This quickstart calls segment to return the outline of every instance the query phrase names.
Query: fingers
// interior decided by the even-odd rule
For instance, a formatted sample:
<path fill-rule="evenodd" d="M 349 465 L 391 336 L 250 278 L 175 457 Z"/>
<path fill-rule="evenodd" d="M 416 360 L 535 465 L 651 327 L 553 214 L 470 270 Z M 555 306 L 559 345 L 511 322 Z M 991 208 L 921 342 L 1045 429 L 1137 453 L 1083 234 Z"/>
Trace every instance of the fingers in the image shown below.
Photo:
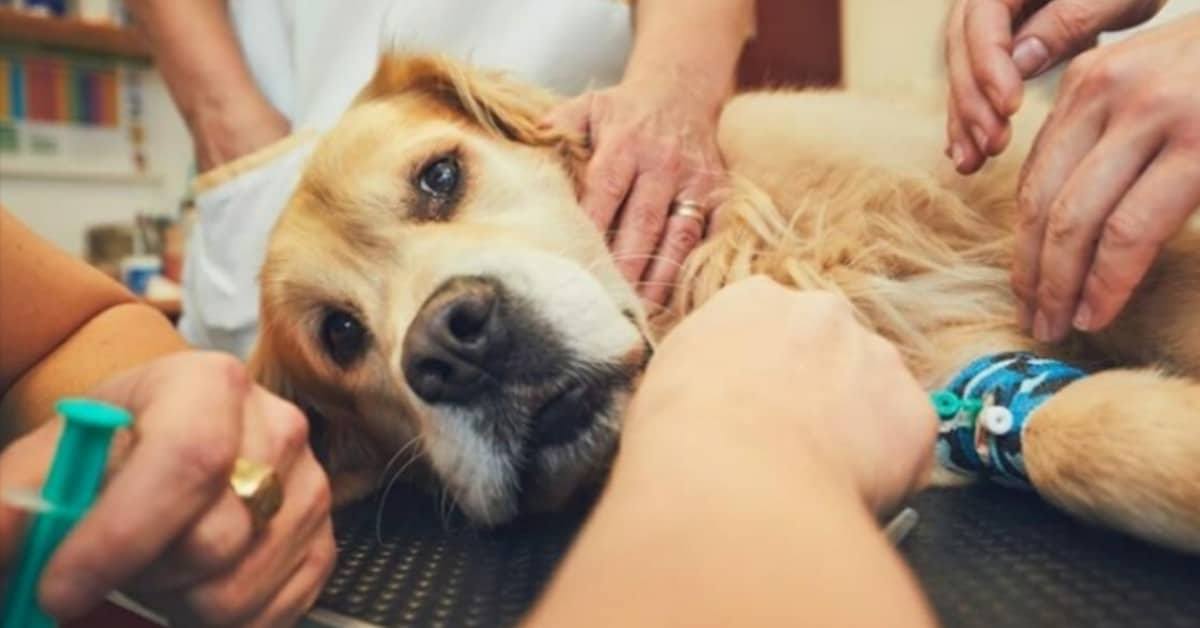
<path fill-rule="evenodd" d="M 324 585 L 334 568 L 336 552 L 331 522 L 326 522 L 317 535 L 317 539 L 305 560 L 260 616 L 246 624 L 250 628 L 260 627 L 289 626 L 298 622 L 317 600 Z"/>
<path fill-rule="evenodd" d="M 1132 187 L 1106 222 L 1093 263 L 1086 279 L 1082 299 L 1073 324 L 1082 330 L 1095 331 L 1110 325 L 1128 301 L 1166 241 L 1182 228 L 1192 214 L 1200 205 L 1200 164 L 1193 153 L 1168 146 Z"/>
<path fill-rule="evenodd" d="M 1009 143 L 1011 132 L 1007 119 L 1020 107 L 1023 80 L 1034 77 L 1067 58 L 1094 44 L 1098 34 L 1105 30 L 1129 26 L 1150 18 L 1162 4 L 1160 0 L 1040 0 L 960 0 L 951 12 L 947 26 L 946 57 L 950 86 L 950 97 L 947 127 L 949 145 L 946 150 L 961 174 L 976 172 L 990 156 L 999 154 Z M 1023 21 L 1023 26 L 1013 35 L 1015 25 Z M 1022 18 L 1040 5 L 1026 20 Z"/>
<path fill-rule="evenodd" d="M 1013 58 L 1024 79 L 1032 78 L 1079 52 L 1093 46 L 1100 32 L 1131 26 L 1147 19 L 1157 13 L 1159 2 L 1142 0 L 1135 2 L 1128 0 L 1055 0 L 1047 3 L 1024 23 L 1014 38 L 1015 43 Z"/>
<path fill-rule="evenodd" d="M 716 172 L 724 168 L 712 168 L 701 165 L 695 167 L 690 176 L 691 182 L 684 185 L 676 195 L 677 199 L 694 201 L 702 206 L 698 209 L 706 215 L 704 221 L 690 216 L 668 215 L 664 234 L 658 246 L 657 254 L 651 259 L 643 277 L 640 293 L 645 300 L 654 305 L 663 306 L 668 302 L 686 258 L 704 238 L 714 210 L 712 206 L 716 201 L 713 192 L 716 185 Z M 702 156 L 692 160 L 693 164 L 721 163 L 714 146 L 709 153 L 713 156 L 706 160 Z"/>
<path fill-rule="evenodd" d="M 706 203 L 716 178 L 725 171 L 715 141 L 715 120 L 710 109 L 697 108 L 674 92 L 664 93 L 632 82 L 591 95 L 586 117 L 594 151 L 584 176 L 583 209 L 600 229 L 606 232 L 615 264 L 626 280 L 635 286 L 648 305 L 662 305 L 668 300 L 682 263 L 704 234 L 703 226 L 668 218 L 672 202 L 678 198 Z M 557 124 L 582 126 L 583 122 L 569 114 L 559 114 Z"/>
<path fill-rule="evenodd" d="M 950 82 L 949 154 L 959 172 L 965 174 L 974 172 L 981 167 L 987 156 L 1003 146 L 1009 133 L 1007 121 L 1002 120 L 994 110 L 989 100 L 982 92 L 974 77 L 971 64 L 970 51 L 965 38 L 965 4 L 960 2 L 950 17 L 951 22 L 947 34 L 947 68 Z"/>
<path fill-rule="evenodd" d="M 260 615 L 285 588 L 314 550 L 332 559 L 332 551 L 325 544 L 329 540 L 331 496 L 327 479 L 311 454 L 305 453 L 300 458 L 295 469 L 284 486 L 285 497 L 284 506 L 269 524 L 263 537 L 255 542 L 251 550 L 232 571 L 188 589 L 182 598 L 189 612 L 196 614 L 207 623 L 226 625 L 242 625 L 250 618 Z"/>
<path fill-rule="evenodd" d="M 48 612 L 61 619 L 70 619 L 87 610 L 116 586 L 142 570 L 225 489 L 240 441 L 242 401 L 251 383 L 241 365 L 232 358 L 213 354 L 186 364 L 167 358 L 135 380 L 125 379 L 97 392 L 104 399 L 132 409 L 136 414 L 140 442 L 125 465 L 118 470 L 90 513 L 64 542 L 51 561 L 42 580 L 41 601 Z M 164 377 L 162 371 L 180 364 L 192 376 Z M 111 549 L 122 548 L 120 559 L 114 559 Z"/>
<path fill-rule="evenodd" d="M 249 460 L 269 464 L 282 478 L 288 474 L 299 457 L 308 452 L 308 422 L 306 416 L 294 405 L 269 393 L 256 385 L 244 403 L 244 423 L 241 456 Z"/>
<path fill-rule="evenodd" d="M 680 157 L 673 151 L 664 151 L 638 175 L 621 215 L 619 227 L 613 243 L 612 250 L 616 264 L 628 281 L 637 285 L 659 244 L 667 221 L 667 213 L 678 189 L 681 170 Z"/>
<path fill-rule="evenodd" d="M 1016 227 L 1016 240 L 1012 272 L 1012 287 L 1020 303 L 1020 324 L 1026 331 L 1032 327 L 1037 336 L 1038 289 L 1041 269 L 1040 264 L 1051 203 L 1057 198 L 1063 185 L 1098 141 L 1106 118 L 1103 109 L 1095 108 L 1082 112 L 1074 112 L 1070 103 L 1062 103 L 1052 113 L 1039 135 L 1023 171 L 1018 193 L 1019 218 Z M 1043 317 L 1041 329 L 1049 337 L 1049 324 Z"/>
<path fill-rule="evenodd" d="M 601 231 L 607 232 L 612 226 L 617 213 L 630 191 L 631 185 L 638 171 L 638 164 L 636 152 L 629 150 L 626 141 L 604 141 L 597 143 L 597 149 L 587 167 L 583 196 L 581 203 L 584 210 Z"/>
<path fill-rule="evenodd" d="M 186 588 L 226 570 L 243 557 L 256 537 L 253 521 L 247 508 L 231 489 L 224 490 L 215 504 L 204 512 L 164 556 L 138 578 L 138 589 L 149 592 Z M 285 483 L 298 459 L 307 449 L 308 421 L 295 406 L 255 386 L 243 404 L 244 428 L 239 457 L 271 466 Z"/>
<path fill-rule="evenodd" d="M 1049 209 L 1044 244 L 1040 257 L 1036 315 L 1034 329 L 1035 335 L 1042 343 L 1061 340 L 1069 331 L 1076 311 L 1086 272 L 1090 266 L 1101 229 L 1109 215 L 1159 148 L 1159 135 L 1146 133 L 1131 133 L 1127 131 L 1109 134 L 1083 159 Z"/>
<path fill-rule="evenodd" d="M 644 299 L 656 305 L 665 305 L 673 290 L 673 285 L 687 256 L 703 238 L 705 225 L 697 219 L 686 216 L 673 215 L 668 218 L 666 232 L 656 257 L 651 261 L 644 280 L 641 292 Z"/>
<path fill-rule="evenodd" d="M 5 493 L 10 490 L 35 492 L 42 486 L 62 430 L 63 421 L 56 417 L 30 433 L 24 436 L 0 451 L 0 573 L 4 573 L 23 536 L 27 519 L 26 511 L 4 501 Z"/>
<path fill-rule="evenodd" d="M 977 0 L 966 5 L 964 20 L 964 30 L 972 72 L 982 92 L 986 95 L 993 110 L 1001 116 L 1007 117 L 1013 115 L 1019 108 L 1023 90 L 1022 79 L 1014 62 L 1012 42 L 1012 31 L 1015 18 L 1025 0 Z"/>
<path fill-rule="evenodd" d="M 254 538 L 253 522 L 246 507 L 232 491 L 224 491 L 215 503 L 207 510 L 199 521 L 183 532 L 180 538 L 172 544 L 163 557 L 147 567 L 132 584 L 134 590 L 151 594 L 164 591 L 175 591 L 192 586 L 224 571 L 247 553 Z"/>

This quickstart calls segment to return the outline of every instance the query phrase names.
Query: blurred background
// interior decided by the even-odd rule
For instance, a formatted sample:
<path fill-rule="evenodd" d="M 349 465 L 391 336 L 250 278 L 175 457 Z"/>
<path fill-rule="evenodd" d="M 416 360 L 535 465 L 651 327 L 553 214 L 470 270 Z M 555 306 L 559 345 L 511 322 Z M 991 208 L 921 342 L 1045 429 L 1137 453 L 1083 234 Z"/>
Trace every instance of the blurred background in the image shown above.
<path fill-rule="evenodd" d="M 193 173 L 191 141 L 140 37 L 119 0 L 0 0 L 0 203 L 44 237 L 121 279 L 172 315 L 177 315 L 180 265 L 190 213 L 189 186 Z M 835 85 L 868 90 L 942 89 L 941 30 L 949 0 L 758 0 L 758 39 L 747 49 L 741 68 L 742 85 Z M 1200 0 L 1172 0 L 1156 22 L 1200 8 Z M 1034 88 L 1050 94 L 1056 77 L 1049 76 Z"/>

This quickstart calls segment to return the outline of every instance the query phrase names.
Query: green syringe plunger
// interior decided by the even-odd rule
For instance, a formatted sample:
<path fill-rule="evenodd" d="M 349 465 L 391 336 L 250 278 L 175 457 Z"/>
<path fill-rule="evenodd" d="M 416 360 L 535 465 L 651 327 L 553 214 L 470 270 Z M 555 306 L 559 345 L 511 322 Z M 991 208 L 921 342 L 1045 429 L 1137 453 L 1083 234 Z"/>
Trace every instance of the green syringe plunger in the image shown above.
<path fill-rule="evenodd" d="M 34 516 L 7 587 L 0 610 L 0 626 L 19 626 L 23 628 L 52 628 L 56 623 L 38 604 L 38 586 L 43 569 L 58 546 L 95 501 L 105 472 L 111 443 L 115 431 L 131 424 L 133 416 L 122 408 L 82 398 L 62 399 L 56 405 L 56 410 L 65 422 L 48 476 L 41 492 L 42 507 Z"/>

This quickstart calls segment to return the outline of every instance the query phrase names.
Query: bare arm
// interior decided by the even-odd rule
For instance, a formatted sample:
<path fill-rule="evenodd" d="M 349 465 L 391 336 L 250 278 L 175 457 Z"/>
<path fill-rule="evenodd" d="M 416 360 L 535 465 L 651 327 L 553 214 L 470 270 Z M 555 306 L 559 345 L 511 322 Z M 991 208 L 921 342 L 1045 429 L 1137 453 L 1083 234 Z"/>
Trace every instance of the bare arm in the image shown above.
<path fill-rule="evenodd" d="M 50 416 L 55 398 L 83 392 L 114 373 L 186 346 L 167 320 L 153 308 L 141 304 L 120 285 L 43 241 L 0 207 L 0 447 Z"/>
<path fill-rule="evenodd" d="M 744 45 L 754 31 L 754 0 L 697 0 L 688 3 L 685 10 L 675 0 L 639 0 L 636 6 L 635 21 L 635 44 L 626 70 L 625 81 L 662 81 L 664 71 L 685 78 L 693 90 L 688 96 L 716 109 L 731 95 L 736 85 L 736 69 Z"/>
<path fill-rule="evenodd" d="M 29 430 L 51 414 L 50 404 L 59 396 L 84 394 L 128 409 L 137 417 L 136 439 L 127 436 L 114 449 L 100 499 L 54 554 L 40 581 L 39 601 L 48 612 L 68 625 L 116 588 L 138 596 L 176 625 L 293 626 L 316 599 L 333 565 L 335 553 L 327 478 L 307 446 L 307 424 L 301 411 L 251 382 L 243 366 L 230 356 L 183 351 L 185 344 L 161 313 L 138 302 L 119 285 L 42 240 L 0 208 L 0 489 L 40 487 L 55 449 L 61 421 L 49 421 L 37 429 Z M 244 505 L 229 491 L 229 475 L 238 457 L 262 462 L 275 470 L 287 499 L 265 529 L 255 529 Z M 24 512 L 0 504 L 0 581 L 25 524 Z M 265 569 L 262 565 L 291 565 L 284 569 Z M 12 436 L 30 432 L 10 443 Z"/>
<path fill-rule="evenodd" d="M 611 486 L 528 626 L 727 626 L 731 625 L 892 626 L 930 626 L 935 625 L 913 578 L 877 530 L 877 524 L 862 502 L 810 460 L 797 460 L 789 471 L 806 480 L 784 479 L 763 463 L 760 454 L 721 443 L 688 442 L 672 446 L 664 439 L 658 451 L 622 452 Z"/>
<path fill-rule="evenodd" d="M 936 426 L 928 400 L 892 345 L 859 326 L 845 302 L 825 294 L 790 292 L 760 277 L 729 286 L 686 319 L 661 342 L 625 417 L 621 446 L 607 490 L 530 620 L 528 626 L 932 626 L 933 618 L 910 573 L 880 532 L 873 513 L 890 511 L 927 478 Z"/>
<path fill-rule="evenodd" d="M 157 65 L 193 137 L 199 170 L 203 172 L 256 150 L 286 135 L 290 124 L 265 98 L 254 82 L 231 27 L 225 0 L 130 0 L 127 4 L 153 51 Z"/>

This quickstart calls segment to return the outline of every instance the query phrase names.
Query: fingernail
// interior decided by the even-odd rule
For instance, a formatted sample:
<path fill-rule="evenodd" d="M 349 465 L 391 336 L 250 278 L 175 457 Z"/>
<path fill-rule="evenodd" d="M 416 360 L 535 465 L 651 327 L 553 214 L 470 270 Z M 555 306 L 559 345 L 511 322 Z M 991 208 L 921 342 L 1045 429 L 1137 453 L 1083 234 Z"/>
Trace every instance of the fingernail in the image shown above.
<path fill-rule="evenodd" d="M 1034 321 L 1034 336 L 1039 342 L 1046 343 L 1052 342 L 1049 320 L 1044 312 L 1039 310 L 1036 315 Z"/>
<path fill-rule="evenodd" d="M 1090 331 L 1093 314 L 1089 305 L 1085 302 L 1079 306 L 1074 319 L 1073 324 L 1077 330 L 1086 332 Z"/>
<path fill-rule="evenodd" d="M 1046 46 L 1039 38 L 1029 37 L 1018 42 L 1015 47 L 1012 56 L 1014 62 L 1023 78 L 1029 79 L 1041 73 L 1044 69 L 1049 60 L 1049 52 Z"/>
<path fill-rule="evenodd" d="M 952 145 L 950 152 L 950 157 L 955 165 L 958 167 L 962 167 L 965 157 L 963 150 L 959 144 L 956 143 Z"/>
<path fill-rule="evenodd" d="M 970 130 L 980 151 L 986 153 L 988 150 L 988 137 L 981 127 L 975 126 Z"/>

